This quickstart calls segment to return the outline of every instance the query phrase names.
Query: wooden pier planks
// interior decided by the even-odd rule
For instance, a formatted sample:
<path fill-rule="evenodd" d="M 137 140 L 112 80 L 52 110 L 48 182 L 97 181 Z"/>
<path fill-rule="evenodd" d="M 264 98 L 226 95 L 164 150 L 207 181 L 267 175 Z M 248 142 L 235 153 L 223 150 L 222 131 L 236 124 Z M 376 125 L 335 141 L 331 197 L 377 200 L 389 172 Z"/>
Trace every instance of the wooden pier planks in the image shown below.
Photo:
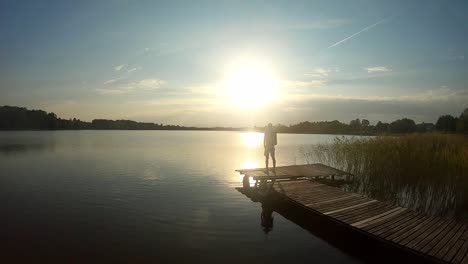
<path fill-rule="evenodd" d="M 305 209 L 311 210 L 330 218 L 349 227 L 386 242 L 442 262 L 468 264 L 468 227 L 467 223 L 445 218 L 432 217 L 420 214 L 406 208 L 398 207 L 354 193 L 346 192 L 338 188 L 303 179 L 292 181 L 278 181 L 273 184 L 273 189 L 275 193 L 298 204 L 302 205 Z M 324 166 L 313 164 L 309 165 L 288 166 L 276 168 L 281 177 L 296 176 L 310 177 L 333 174 L 338 175 L 340 171 Z M 256 177 L 268 176 L 263 169 L 254 169 L 250 170 L 239 170 L 243 174 Z"/>
<path fill-rule="evenodd" d="M 368 234 L 417 252 L 417 253 L 430 256 L 451 263 L 466 263 L 467 259 L 466 224 L 449 219 L 430 217 L 419 214 L 411 210 L 390 205 L 386 203 L 343 191 L 337 188 L 323 185 L 306 180 L 301 181 L 283 182 L 274 183 L 273 188 L 277 193 L 321 214 L 325 215 Z M 326 199 L 330 202 L 320 202 Z"/>

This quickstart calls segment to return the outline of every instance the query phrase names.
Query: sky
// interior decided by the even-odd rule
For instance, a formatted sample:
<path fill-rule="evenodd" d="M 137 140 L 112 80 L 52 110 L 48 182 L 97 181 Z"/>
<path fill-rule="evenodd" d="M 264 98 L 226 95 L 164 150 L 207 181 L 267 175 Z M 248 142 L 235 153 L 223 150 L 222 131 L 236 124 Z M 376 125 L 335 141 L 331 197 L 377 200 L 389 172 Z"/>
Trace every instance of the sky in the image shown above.
<path fill-rule="evenodd" d="M 344 122 L 357 118 L 370 120 L 372 124 L 408 117 L 418 122 L 435 122 L 440 115 L 447 114 L 458 116 L 468 104 L 468 1 L 369 1 L 132 1 L 128 0 L 102 1 L 3 1 L 0 6 L 0 105 L 12 105 L 53 112 L 64 118 L 77 118 L 88 121 L 96 118 L 121 119 L 190 126 L 261 126 L 269 122 L 288 125 L 304 121 L 338 120 Z"/>

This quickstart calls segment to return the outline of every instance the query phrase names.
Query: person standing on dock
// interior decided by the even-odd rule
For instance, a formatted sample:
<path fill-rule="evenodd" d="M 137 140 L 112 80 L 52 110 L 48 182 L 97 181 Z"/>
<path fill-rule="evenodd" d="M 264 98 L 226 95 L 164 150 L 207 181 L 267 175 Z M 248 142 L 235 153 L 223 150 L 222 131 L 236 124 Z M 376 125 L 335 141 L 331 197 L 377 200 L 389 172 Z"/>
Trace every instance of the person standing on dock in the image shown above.
<path fill-rule="evenodd" d="M 273 163 L 273 172 L 276 173 L 276 168 L 275 149 L 275 145 L 277 145 L 277 137 L 276 130 L 275 132 L 271 123 L 270 122 L 266 128 L 265 127 L 264 138 L 264 146 L 265 164 L 267 172 L 268 173 L 269 160 L 269 156 L 271 156 Z"/>

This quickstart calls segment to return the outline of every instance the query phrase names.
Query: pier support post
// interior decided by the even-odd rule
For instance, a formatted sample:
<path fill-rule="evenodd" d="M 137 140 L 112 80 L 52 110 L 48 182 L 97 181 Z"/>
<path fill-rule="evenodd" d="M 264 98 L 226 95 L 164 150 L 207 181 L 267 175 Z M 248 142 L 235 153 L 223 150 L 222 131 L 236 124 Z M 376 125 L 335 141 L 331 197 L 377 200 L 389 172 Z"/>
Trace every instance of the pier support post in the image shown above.
<path fill-rule="evenodd" d="M 243 180 L 243 187 L 246 188 L 250 188 L 250 184 L 249 177 L 250 176 L 244 175 Z"/>

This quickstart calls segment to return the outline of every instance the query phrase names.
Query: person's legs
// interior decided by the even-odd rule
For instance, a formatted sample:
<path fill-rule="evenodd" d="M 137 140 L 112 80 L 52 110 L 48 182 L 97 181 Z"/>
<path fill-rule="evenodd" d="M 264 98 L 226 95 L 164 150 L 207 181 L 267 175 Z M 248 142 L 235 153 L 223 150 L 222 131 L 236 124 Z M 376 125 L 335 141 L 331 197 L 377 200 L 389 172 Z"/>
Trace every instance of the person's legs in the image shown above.
<path fill-rule="evenodd" d="M 275 156 L 275 152 L 274 148 L 271 152 L 271 155 L 273 163 L 273 171 L 277 170 L 276 169 L 276 161 Z"/>
<path fill-rule="evenodd" d="M 267 149 L 265 149 L 265 154 L 264 152 L 265 158 L 265 166 L 268 171 L 269 159 L 269 151 L 268 153 Z"/>

